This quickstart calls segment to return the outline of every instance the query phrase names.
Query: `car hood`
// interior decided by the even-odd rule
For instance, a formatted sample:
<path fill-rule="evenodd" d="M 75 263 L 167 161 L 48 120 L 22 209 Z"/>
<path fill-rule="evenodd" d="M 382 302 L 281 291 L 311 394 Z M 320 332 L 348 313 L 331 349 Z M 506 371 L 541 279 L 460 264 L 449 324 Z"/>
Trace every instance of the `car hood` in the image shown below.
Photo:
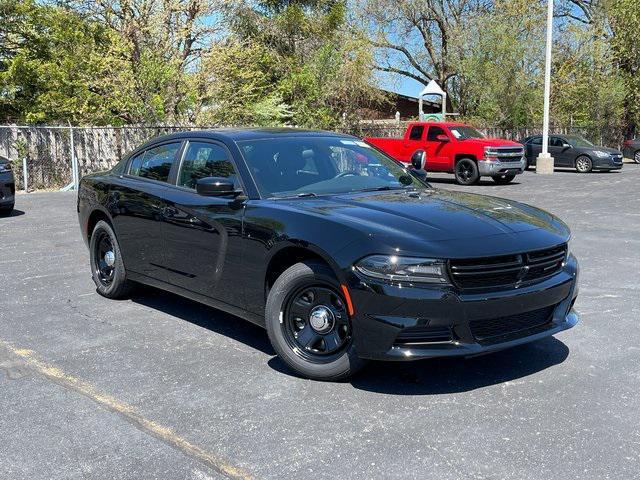
<path fill-rule="evenodd" d="M 462 140 L 460 141 L 464 143 L 481 146 L 500 147 L 522 147 L 522 144 L 512 141 L 502 139 L 494 138 L 481 138 L 483 139 L 475 138 L 470 139 Z"/>
<path fill-rule="evenodd" d="M 595 146 L 596 147 L 577 147 L 576 150 L 584 151 L 585 153 L 587 152 L 602 151 L 606 152 L 610 154 L 621 154 L 621 151 L 612 148 Z"/>
<path fill-rule="evenodd" d="M 438 251 L 450 257 L 491 255 L 549 247 L 567 241 L 570 234 L 568 227 L 556 217 L 542 210 L 514 201 L 488 196 L 434 189 L 430 189 L 418 194 L 399 191 L 327 196 L 295 200 L 289 204 L 293 208 L 334 220 L 364 233 L 368 238 L 384 241 L 388 245 L 398 245 L 413 252 Z"/>

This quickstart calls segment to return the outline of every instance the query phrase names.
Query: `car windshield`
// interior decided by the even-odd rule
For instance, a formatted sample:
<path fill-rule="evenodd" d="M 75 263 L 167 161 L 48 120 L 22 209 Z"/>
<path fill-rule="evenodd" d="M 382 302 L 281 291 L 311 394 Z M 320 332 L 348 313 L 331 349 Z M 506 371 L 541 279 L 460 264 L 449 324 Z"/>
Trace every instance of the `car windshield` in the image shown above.
<path fill-rule="evenodd" d="M 484 138 L 483 134 L 477 130 L 471 127 L 467 126 L 453 126 L 449 127 L 452 134 L 459 140 L 463 140 L 475 138 Z"/>
<path fill-rule="evenodd" d="M 237 143 L 263 197 L 287 197 L 335 194 L 364 191 L 428 188 L 427 184 L 420 181 L 401 165 L 381 152 L 362 141 L 355 138 L 341 137 L 289 137 L 249 140 Z"/>
<path fill-rule="evenodd" d="M 566 138 L 573 147 L 594 147 L 594 144 L 590 142 L 584 138 L 580 136 L 569 136 L 571 137 L 566 137 Z"/>

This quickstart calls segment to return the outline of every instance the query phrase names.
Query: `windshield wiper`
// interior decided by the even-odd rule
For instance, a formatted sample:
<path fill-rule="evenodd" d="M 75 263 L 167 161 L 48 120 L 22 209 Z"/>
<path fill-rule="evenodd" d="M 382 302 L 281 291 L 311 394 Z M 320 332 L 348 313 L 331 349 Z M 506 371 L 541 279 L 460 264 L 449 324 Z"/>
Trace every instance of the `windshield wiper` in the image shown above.
<path fill-rule="evenodd" d="M 359 192 L 366 192 L 379 191 L 400 190 L 405 190 L 409 188 L 410 187 L 399 187 L 385 186 L 381 186 L 379 187 L 375 187 L 358 190 L 356 191 Z"/>
<path fill-rule="evenodd" d="M 298 198 L 311 197 L 315 197 L 319 196 L 315 193 L 313 192 L 304 192 L 296 195 L 294 196 Z"/>

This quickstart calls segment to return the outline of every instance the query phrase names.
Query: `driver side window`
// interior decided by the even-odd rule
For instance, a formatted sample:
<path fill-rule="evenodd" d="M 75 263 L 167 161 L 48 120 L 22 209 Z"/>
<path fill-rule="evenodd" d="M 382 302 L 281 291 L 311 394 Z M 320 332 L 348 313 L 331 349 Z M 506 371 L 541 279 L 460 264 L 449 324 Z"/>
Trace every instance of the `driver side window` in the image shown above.
<path fill-rule="evenodd" d="M 189 142 L 179 172 L 177 185 L 188 188 L 195 189 L 197 180 L 207 177 L 216 177 L 229 178 L 235 181 L 236 177 L 235 169 L 226 150 L 220 146 L 215 144 L 202 142 Z"/>

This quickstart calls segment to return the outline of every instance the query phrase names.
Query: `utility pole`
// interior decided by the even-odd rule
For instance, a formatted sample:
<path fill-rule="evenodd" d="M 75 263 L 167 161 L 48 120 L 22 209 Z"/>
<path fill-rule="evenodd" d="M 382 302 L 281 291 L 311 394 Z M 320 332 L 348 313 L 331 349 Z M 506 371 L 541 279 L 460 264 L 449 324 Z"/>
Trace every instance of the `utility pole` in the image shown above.
<path fill-rule="evenodd" d="M 550 90 L 551 76 L 551 61 L 552 47 L 553 25 L 553 18 L 554 0 L 548 0 L 547 21 L 546 43 L 545 66 L 544 95 L 543 133 L 542 144 L 542 151 L 537 160 L 536 165 L 536 173 L 543 174 L 552 174 L 554 170 L 554 158 L 548 153 L 549 133 Z"/>

